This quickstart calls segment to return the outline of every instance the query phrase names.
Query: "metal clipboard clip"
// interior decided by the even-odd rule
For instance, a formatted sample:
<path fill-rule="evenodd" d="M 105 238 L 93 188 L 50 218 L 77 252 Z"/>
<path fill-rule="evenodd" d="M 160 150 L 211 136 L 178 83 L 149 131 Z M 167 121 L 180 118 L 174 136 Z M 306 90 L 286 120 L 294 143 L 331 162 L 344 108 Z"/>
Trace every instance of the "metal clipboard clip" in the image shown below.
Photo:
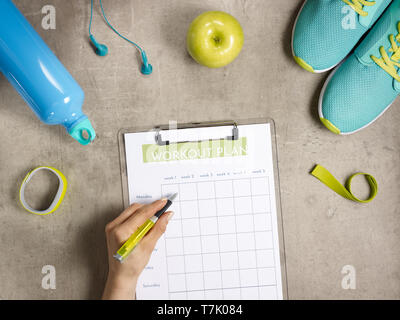
<path fill-rule="evenodd" d="M 154 130 L 156 131 L 155 140 L 158 146 L 163 146 L 172 144 L 176 144 L 192 142 L 196 142 L 198 143 L 207 141 L 224 140 L 235 141 L 239 139 L 239 130 L 236 122 L 232 121 L 226 122 L 212 122 L 181 124 L 175 128 L 171 128 L 167 126 L 163 126 L 155 127 Z M 226 126 L 230 126 L 229 125 L 233 126 L 232 131 L 232 135 L 218 139 L 209 139 L 194 141 L 176 141 L 172 142 L 168 140 L 163 140 L 161 135 L 161 131 L 169 130 L 194 128 L 209 127 L 222 126 Z"/>

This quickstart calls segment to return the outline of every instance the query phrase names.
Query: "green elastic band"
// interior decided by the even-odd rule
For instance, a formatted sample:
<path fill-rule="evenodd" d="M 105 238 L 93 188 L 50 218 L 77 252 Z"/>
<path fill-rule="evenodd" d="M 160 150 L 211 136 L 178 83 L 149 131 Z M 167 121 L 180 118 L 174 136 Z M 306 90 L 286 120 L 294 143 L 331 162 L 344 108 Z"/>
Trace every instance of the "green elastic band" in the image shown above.
<path fill-rule="evenodd" d="M 311 174 L 322 182 L 331 189 L 343 197 L 356 202 L 365 203 L 371 202 L 377 194 L 378 190 L 378 185 L 374 177 L 369 174 L 365 173 L 357 173 L 353 175 L 349 178 L 344 186 L 339 182 L 336 179 L 327 169 L 320 165 L 316 165 Z M 369 198 L 365 200 L 361 200 L 354 196 L 351 190 L 351 182 L 353 178 L 360 175 L 364 175 L 371 189 Z"/>

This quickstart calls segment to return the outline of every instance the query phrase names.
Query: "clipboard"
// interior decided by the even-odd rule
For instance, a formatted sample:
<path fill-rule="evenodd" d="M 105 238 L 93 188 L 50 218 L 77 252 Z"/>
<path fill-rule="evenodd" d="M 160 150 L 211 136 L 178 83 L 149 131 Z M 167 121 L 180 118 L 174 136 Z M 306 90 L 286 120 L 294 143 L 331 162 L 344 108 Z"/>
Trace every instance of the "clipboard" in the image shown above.
<path fill-rule="evenodd" d="M 122 195 L 124 207 L 130 206 L 129 195 L 125 139 L 125 135 L 131 133 L 149 133 L 154 134 L 154 139 L 153 143 L 161 147 L 166 146 L 178 145 L 188 143 L 199 143 L 217 141 L 237 141 L 240 137 L 240 126 L 263 124 L 269 124 L 271 132 L 271 140 L 273 163 L 273 167 L 275 186 L 275 195 L 276 211 L 278 227 L 280 265 L 281 269 L 282 293 L 283 299 L 289 299 L 288 293 L 284 233 L 281 205 L 279 175 L 277 149 L 275 129 L 275 125 L 273 120 L 269 118 L 258 118 L 260 119 L 237 120 L 230 120 L 206 122 L 200 122 L 184 123 L 180 124 L 173 122 L 168 125 L 133 127 L 134 128 L 121 129 L 118 133 L 118 140 L 120 159 L 120 163 L 122 190 Z M 215 127 L 227 127 L 231 128 L 231 134 L 218 137 L 191 140 L 167 139 L 164 137 L 166 133 L 173 130 L 177 131 L 185 129 L 212 128 Z"/>

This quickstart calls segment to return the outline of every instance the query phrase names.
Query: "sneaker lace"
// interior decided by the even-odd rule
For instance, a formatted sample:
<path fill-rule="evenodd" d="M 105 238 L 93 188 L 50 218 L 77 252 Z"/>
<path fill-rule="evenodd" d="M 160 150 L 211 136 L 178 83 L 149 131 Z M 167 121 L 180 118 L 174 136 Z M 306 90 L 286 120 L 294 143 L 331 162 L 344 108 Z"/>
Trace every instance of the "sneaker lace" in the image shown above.
<path fill-rule="evenodd" d="M 357 0 L 342 0 L 343 2 L 347 4 L 355 11 L 360 15 L 366 17 L 364 16 L 368 16 L 368 12 L 367 12 L 363 10 L 363 6 L 372 6 L 376 4 L 376 1 Z"/>
<path fill-rule="evenodd" d="M 400 76 L 397 72 L 396 67 L 400 68 L 400 62 L 399 64 L 400 56 L 400 46 L 396 43 L 400 43 L 400 21 L 397 26 L 398 33 L 395 37 L 393 34 L 390 34 L 389 39 L 391 44 L 391 48 L 387 51 L 393 53 L 390 58 L 387 52 L 386 52 L 384 47 L 382 45 L 379 49 L 382 58 L 378 58 L 372 55 L 371 54 L 371 59 L 379 66 L 383 69 L 395 79 L 400 82 Z"/>

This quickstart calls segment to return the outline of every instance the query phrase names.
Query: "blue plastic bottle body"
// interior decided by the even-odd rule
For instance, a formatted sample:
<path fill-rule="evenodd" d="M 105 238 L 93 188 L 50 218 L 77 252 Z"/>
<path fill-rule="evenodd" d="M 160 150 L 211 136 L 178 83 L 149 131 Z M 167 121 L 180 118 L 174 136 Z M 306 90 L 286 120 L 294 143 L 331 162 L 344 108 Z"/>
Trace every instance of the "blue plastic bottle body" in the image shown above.
<path fill-rule="evenodd" d="M 0 70 L 20 94 L 35 113 L 44 123 L 51 125 L 63 125 L 72 136 L 80 142 L 81 131 L 76 135 L 74 128 L 80 124 L 80 130 L 87 130 L 89 134 L 89 142 L 94 139 L 95 133 L 86 116 L 81 112 L 84 99 L 84 92 L 74 79 L 25 18 L 10 0 L 0 0 Z"/>

